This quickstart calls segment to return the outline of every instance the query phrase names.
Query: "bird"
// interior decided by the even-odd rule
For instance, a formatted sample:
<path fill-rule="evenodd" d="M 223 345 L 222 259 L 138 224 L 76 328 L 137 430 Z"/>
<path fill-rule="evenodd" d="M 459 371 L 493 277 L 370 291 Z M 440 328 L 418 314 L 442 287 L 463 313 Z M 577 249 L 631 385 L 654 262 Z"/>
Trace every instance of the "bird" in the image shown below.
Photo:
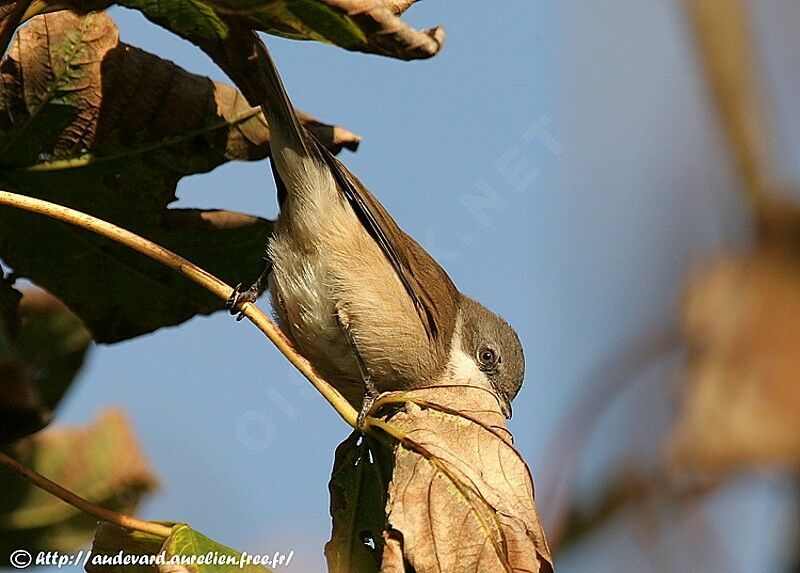
<path fill-rule="evenodd" d="M 516 332 L 504 319 L 459 291 L 447 273 L 421 245 L 404 232 L 368 188 L 302 126 L 266 45 L 259 39 L 254 47 L 264 77 L 259 78 L 263 111 L 270 129 L 271 164 L 280 210 L 267 246 L 267 270 L 247 291 L 237 286 L 227 304 L 232 314 L 259 295 L 265 274 L 277 323 L 301 354 L 359 411 L 357 427 L 362 430 L 376 398 L 385 392 L 459 383 L 478 386 L 493 393 L 504 416 L 511 418 L 511 403 L 523 384 L 525 365 L 523 349 Z"/>

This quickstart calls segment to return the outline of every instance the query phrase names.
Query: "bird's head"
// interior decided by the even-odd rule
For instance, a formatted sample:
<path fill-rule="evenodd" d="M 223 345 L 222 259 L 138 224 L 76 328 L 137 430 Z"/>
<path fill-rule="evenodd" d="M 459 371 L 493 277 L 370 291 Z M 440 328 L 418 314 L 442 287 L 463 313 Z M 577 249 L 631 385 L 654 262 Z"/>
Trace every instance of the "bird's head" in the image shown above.
<path fill-rule="evenodd" d="M 517 334 L 506 321 L 471 298 L 461 295 L 460 306 L 461 318 L 460 347 L 462 359 L 471 361 L 468 367 L 473 376 L 477 376 L 486 381 L 495 393 L 505 416 L 510 419 L 512 413 L 511 402 L 520 390 L 523 382 L 525 366 L 523 350 Z"/>

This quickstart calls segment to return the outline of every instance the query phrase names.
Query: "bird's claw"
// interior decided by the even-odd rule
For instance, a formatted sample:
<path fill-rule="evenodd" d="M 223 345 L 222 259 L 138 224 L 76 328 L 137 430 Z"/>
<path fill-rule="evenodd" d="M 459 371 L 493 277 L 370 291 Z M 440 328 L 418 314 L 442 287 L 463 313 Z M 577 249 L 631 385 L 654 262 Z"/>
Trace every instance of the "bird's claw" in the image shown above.
<path fill-rule="evenodd" d="M 357 417 L 356 428 L 362 435 L 366 429 L 366 418 L 372 414 L 373 408 L 376 401 L 380 394 L 374 389 L 368 388 L 363 400 L 362 405 Z"/>
<path fill-rule="evenodd" d="M 231 315 L 236 315 L 236 321 L 240 321 L 244 318 L 244 314 L 240 308 L 246 303 L 253 303 L 256 301 L 258 294 L 258 287 L 256 283 L 246 290 L 242 290 L 242 283 L 239 283 L 233 291 L 226 302 L 225 306 Z"/>

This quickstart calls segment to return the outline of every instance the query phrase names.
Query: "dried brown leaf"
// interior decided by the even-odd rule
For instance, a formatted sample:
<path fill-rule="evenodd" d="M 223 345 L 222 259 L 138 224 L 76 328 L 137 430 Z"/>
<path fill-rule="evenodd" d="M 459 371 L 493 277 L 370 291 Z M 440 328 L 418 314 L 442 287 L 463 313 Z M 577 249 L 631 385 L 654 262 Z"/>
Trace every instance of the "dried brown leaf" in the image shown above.
<path fill-rule="evenodd" d="M 299 40 L 312 40 L 335 45 L 348 50 L 370 53 L 406 60 L 430 58 L 440 52 L 445 40 L 445 30 L 439 26 L 428 29 L 418 30 L 405 23 L 399 16 L 417 0 L 158 0 L 123 0 L 116 2 L 105 0 L 41 0 L 45 10 L 68 8 L 84 13 L 106 9 L 115 3 L 141 11 L 147 18 L 199 46 L 226 40 L 237 34 L 233 29 L 255 30 Z M 0 11 L 4 3 L 0 0 Z"/>
<path fill-rule="evenodd" d="M 402 534 L 405 557 L 417 572 L 503 571 L 552 572 L 552 558 L 536 511 L 531 475 L 524 461 L 515 448 L 495 397 L 481 388 L 454 386 L 419 390 L 403 393 L 404 398 L 415 402 L 389 418 L 389 423 L 405 435 L 395 453 L 395 468 L 387 510 L 389 526 Z"/>
<path fill-rule="evenodd" d="M 431 57 L 439 52 L 444 44 L 445 34 L 443 28 L 437 27 L 420 31 L 409 26 L 397 16 L 413 4 L 412 0 L 303 0 L 272 3 L 272 7 L 256 19 L 260 29 L 293 38 L 305 39 L 309 38 L 339 45 L 347 49 L 370 52 L 407 60 Z M 212 0 L 217 5 L 237 5 L 231 0 Z M 350 27 L 348 20 L 353 24 L 358 33 Z M 272 13 L 280 16 L 275 18 Z"/>
<path fill-rule="evenodd" d="M 262 31 L 294 39 L 318 41 L 336 45 L 349 50 L 373 53 L 406 60 L 428 58 L 438 53 L 443 46 L 445 34 L 441 26 L 419 31 L 406 23 L 398 16 L 411 6 L 416 0 L 161 0 L 156 3 L 149 0 L 122 0 L 121 4 L 140 10 L 152 20 L 197 44 L 225 39 L 233 35 L 230 25 Z M 70 0 L 69 5 L 85 10 L 85 3 Z M 92 5 L 97 10 L 95 1 Z"/>

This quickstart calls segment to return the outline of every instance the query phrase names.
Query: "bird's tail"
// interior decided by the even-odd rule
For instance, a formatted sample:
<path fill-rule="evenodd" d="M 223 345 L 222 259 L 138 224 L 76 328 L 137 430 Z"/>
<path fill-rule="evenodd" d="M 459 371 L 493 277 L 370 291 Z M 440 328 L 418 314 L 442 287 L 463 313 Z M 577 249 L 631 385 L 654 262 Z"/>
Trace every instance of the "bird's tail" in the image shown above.
<path fill-rule="evenodd" d="M 259 69 L 263 72 L 261 90 L 263 95 L 262 108 L 268 123 L 270 131 L 270 139 L 273 150 L 290 149 L 301 157 L 315 156 L 313 147 L 305 130 L 301 125 L 295 112 L 273 60 L 265 44 L 259 39 L 256 43 L 257 54 L 261 64 Z"/>

